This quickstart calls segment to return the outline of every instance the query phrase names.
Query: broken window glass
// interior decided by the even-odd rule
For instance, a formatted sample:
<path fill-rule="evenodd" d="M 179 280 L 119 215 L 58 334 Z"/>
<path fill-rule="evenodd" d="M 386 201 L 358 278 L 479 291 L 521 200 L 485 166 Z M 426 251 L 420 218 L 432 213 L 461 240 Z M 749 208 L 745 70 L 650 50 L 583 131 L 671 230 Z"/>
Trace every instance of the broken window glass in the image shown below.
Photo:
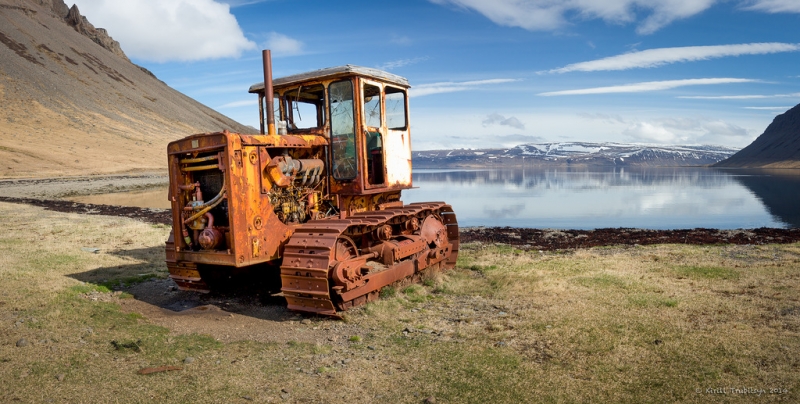
<path fill-rule="evenodd" d="M 380 87 L 368 84 L 364 84 L 364 104 L 363 106 L 366 126 L 378 128 L 381 127 L 381 99 Z"/>
<path fill-rule="evenodd" d="M 353 93 L 353 87 L 351 82 L 347 80 L 333 83 L 329 86 L 331 134 L 332 172 L 334 178 L 338 180 L 355 178 L 357 173 L 356 166 L 355 131 Z"/>
<path fill-rule="evenodd" d="M 389 129 L 401 130 L 406 128 L 406 111 L 405 92 L 400 89 L 387 86 L 385 90 L 386 96 L 385 95 L 386 103 L 386 124 Z"/>

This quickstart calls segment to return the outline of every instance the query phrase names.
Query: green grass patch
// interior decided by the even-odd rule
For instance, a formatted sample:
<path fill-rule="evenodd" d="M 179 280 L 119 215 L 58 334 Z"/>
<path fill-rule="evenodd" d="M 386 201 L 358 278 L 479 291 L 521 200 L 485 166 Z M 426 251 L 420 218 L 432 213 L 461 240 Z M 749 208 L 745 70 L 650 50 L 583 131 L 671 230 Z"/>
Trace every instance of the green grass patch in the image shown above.
<path fill-rule="evenodd" d="M 397 292 L 396 288 L 395 288 L 391 286 L 387 286 L 387 287 L 382 288 L 380 292 L 380 298 L 383 299 L 387 299 L 395 296 Z"/>
<path fill-rule="evenodd" d="M 572 278 L 572 281 L 584 287 L 595 289 L 604 289 L 615 288 L 626 289 L 630 286 L 625 280 L 617 276 L 606 274 L 597 274 L 599 275 Z"/>
<path fill-rule="evenodd" d="M 76 255 L 68 254 L 61 254 L 43 253 L 39 252 L 36 256 L 32 257 L 28 260 L 28 265 L 29 267 L 38 271 L 62 271 L 66 269 L 71 268 L 84 261 L 82 258 Z"/>
<path fill-rule="evenodd" d="M 145 274 L 142 274 L 108 280 L 98 283 L 103 286 L 109 289 L 112 289 L 116 287 L 127 287 L 153 279 L 163 277 L 159 275 L 154 273 L 149 273 Z"/>
<path fill-rule="evenodd" d="M 674 298 L 666 297 L 655 294 L 633 294 L 628 296 L 628 301 L 631 306 L 643 308 L 654 307 L 676 307 L 678 304 L 678 300 Z"/>

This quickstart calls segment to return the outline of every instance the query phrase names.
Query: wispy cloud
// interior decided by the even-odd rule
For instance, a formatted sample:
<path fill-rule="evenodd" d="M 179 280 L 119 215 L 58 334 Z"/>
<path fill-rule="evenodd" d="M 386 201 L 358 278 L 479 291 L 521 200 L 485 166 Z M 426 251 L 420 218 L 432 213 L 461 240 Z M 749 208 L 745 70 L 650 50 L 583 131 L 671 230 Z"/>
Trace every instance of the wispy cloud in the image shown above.
<path fill-rule="evenodd" d="M 267 34 L 267 39 L 265 44 L 266 48 L 271 50 L 272 54 L 279 57 L 282 56 L 291 56 L 301 54 L 303 53 L 304 43 L 298 40 L 276 32 L 271 32 Z"/>
<path fill-rule="evenodd" d="M 650 34 L 676 20 L 687 18 L 702 12 L 712 6 L 718 0 L 618 0 L 612 1 L 578 0 L 545 1 L 539 0 L 429 0 L 436 4 L 445 5 L 449 4 L 464 9 L 470 9 L 482 14 L 496 24 L 522 28 L 528 30 L 556 30 L 568 25 L 569 16 L 577 20 L 600 19 L 613 24 L 638 23 L 637 32 L 641 34 Z M 640 22 L 639 15 L 646 15 Z"/>
<path fill-rule="evenodd" d="M 459 82 L 443 82 L 419 85 L 414 87 L 410 90 L 410 95 L 416 97 L 442 93 L 446 93 L 471 90 L 481 86 L 495 84 L 499 84 L 517 81 L 516 79 L 486 79 L 488 80 L 483 80 Z"/>
<path fill-rule="evenodd" d="M 237 107 L 251 106 L 258 105 L 258 104 L 257 100 L 253 99 L 249 100 L 245 100 L 230 102 L 216 107 L 216 109 L 239 108 Z"/>
<path fill-rule="evenodd" d="M 618 55 L 595 60 L 571 64 L 557 69 L 549 70 L 548 73 L 563 73 L 577 71 L 592 72 L 590 71 L 599 71 L 624 70 L 640 68 L 651 68 L 674 63 L 688 62 L 735 56 L 765 54 L 784 52 L 792 52 L 800 50 L 800 44 L 786 43 L 751 43 L 745 44 L 659 48 L 633 52 Z"/>
<path fill-rule="evenodd" d="M 250 5 L 262 3 L 267 2 L 273 0 L 221 0 L 222 3 L 228 4 L 232 8 Z"/>
<path fill-rule="evenodd" d="M 787 110 L 792 108 L 792 106 L 773 106 L 771 107 L 743 107 L 744 109 L 759 110 Z"/>
<path fill-rule="evenodd" d="M 108 27 L 112 36 L 120 42 L 122 48 L 131 58 L 155 62 L 192 61 L 240 56 L 243 51 L 255 49 L 257 45 L 246 38 L 235 17 L 230 11 L 230 5 L 213 0 L 145 0 L 122 2 L 115 0 L 75 0 L 82 12 L 98 27 Z"/>
<path fill-rule="evenodd" d="M 511 116 L 507 118 L 500 114 L 496 113 L 492 113 L 485 118 L 482 122 L 482 125 L 485 127 L 496 125 L 507 126 L 522 130 L 524 130 L 525 126 L 518 118 Z"/>
<path fill-rule="evenodd" d="M 644 121 L 633 122 L 623 131 L 623 135 L 636 142 L 651 142 L 671 144 L 723 144 L 740 143 L 742 139 L 750 138 L 750 131 L 736 124 L 716 119 L 694 118 L 669 118 Z"/>
<path fill-rule="evenodd" d="M 791 13 L 800 13 L 800 3 L 796 0 L 751 0 L 745 2 L 745 6 L 744 9 L 748 10 L 761 11 L 771 13 L 782 13 L 786 12 Z"/>
<path fill-rule="evenodd" d="M 428 57 L 417 57 L 415 58 L 403 59 L 387 62 L 383 64 L 378 66 L 379 69 L 384 70 L 391 70 L 409 65 L 415 64 L 422 61 L 429 59 Z"/>
<path fill-rule="evenodd" d="M 676 98 L 689 99 L 727 99 L 731 100 L 748 99 L 758 99 L 779 98 L 796 97 L 800 97 L 800 93 L 793 93 L 789 94 L 784 94 L 762 95 L 736 95 L 714 96 L 680 96 Z"/>
<path fill-rule="evenodd" d="M 691 79 L 675 80 L 659 81 L 635 83 L 616 86 L 612 86 L 549 92 L 540 93 L 536 95 L 545 96 L 580 95 L 598 94 L 619 93 L 631 93 L 655 91 L 664 90 L 687 86 L 724 84 L 754 82 L 758 80 L 735 78 L 707 78 L 703 79 Z"/>
<path fill-rule="evenodd" d="M 412 40 L 407 36 L 396 35 L 392 35 L 391 40 L 390 38 L 389 42 L 394 44 L 406 46 L 411 44 Z"/>

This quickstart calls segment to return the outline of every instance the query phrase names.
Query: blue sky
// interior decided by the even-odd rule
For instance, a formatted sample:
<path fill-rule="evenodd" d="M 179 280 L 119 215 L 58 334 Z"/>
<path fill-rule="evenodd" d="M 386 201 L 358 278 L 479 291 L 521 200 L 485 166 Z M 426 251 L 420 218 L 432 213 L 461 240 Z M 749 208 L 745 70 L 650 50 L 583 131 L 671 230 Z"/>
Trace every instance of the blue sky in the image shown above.
<path fill-rule="evenodd" d="M 309 1 L 295 0 L 77 0 L 78 9 L 96 26 L 107 28 L 134 62 L 147 68 L 172 87 L 241 122 L 258 127 L 257 98 L 246 91 L 251 84 L 262 81 L 260 49 L 272 48 L 275 77 L 326 67 L 349 64 L 381 68 L 408 78 L 411 84 L 411 123 L 414 149 L 505 147 L 523 143 L 576 141 L 675 144 L 713 144 L 734 147 L 747 146 L 776 116 L 800 102 L 800 0 L 501 0 Z"/>

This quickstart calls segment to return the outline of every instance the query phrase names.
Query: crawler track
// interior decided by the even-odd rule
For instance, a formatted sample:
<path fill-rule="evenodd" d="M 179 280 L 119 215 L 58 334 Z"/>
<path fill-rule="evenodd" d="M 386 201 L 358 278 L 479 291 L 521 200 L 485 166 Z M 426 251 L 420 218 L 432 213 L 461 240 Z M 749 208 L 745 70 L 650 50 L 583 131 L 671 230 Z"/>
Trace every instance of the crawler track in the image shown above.
<path fill-rule="evenodd" d="M 336 316 L 338 312 L 376 299 L 381 288 L 413 276 L 426 269 L 451 268 L 455 266 L 458 252 L 459 234 L 456 218 L 451 207 L 442 202 L 412 204 L 378 211 L 358 213 L 346 219 L 309 221 L 298 228 L 285 246 L 281 269 L 282 291 L 291 310 Z M 376 241 L 374 234 L 387 226 L 391 227 L 393 236 L 384 241 Z M 408 229 L 405 224 L 414 221 L 422 224 L 419 229 Z"/>

